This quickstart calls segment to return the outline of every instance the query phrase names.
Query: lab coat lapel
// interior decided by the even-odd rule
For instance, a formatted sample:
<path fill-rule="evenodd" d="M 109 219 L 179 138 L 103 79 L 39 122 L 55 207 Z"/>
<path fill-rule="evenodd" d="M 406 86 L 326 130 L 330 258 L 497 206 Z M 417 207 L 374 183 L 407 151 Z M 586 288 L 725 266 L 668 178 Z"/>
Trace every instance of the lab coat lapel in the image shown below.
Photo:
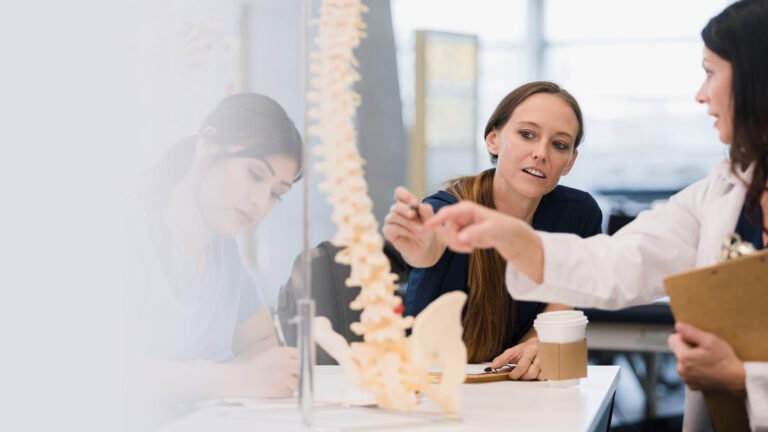
<path fill-rule="evenodd" d="M 705 203 L 701 225 L 700 244 L 698 250 L 696 267 L 700 267 L 715 264 L 719 256 L 724 236 L 734 233 L 738 218 L 745 199 L 746 187 L 744 183 L 730 171 L 730 163 L 723 163 L 716 168 L 721 179 L 713 185 L 716 189 L 712 191 L 713 197 Z M 752 166 L 745 171 L 740 173 L 740 177 L 746 182 L 750 181 L 752 174 Z"/>

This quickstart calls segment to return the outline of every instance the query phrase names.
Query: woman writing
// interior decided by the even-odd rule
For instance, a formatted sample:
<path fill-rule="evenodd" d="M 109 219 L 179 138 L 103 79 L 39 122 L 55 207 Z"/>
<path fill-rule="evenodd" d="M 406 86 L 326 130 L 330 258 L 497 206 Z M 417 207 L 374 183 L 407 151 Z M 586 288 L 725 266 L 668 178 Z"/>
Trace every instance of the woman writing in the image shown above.
<path fill-rule="evenodd" d="M 128 330 L 133 357 L 132 364 L 137 380 L 167 391 L 162 400 L 186 401 L 228 396 L 271 397 L 289 397 L 297 386 L 297 364 L 295 348 L 278 347 L 270 316 L 253 281 L 243 263 L 233 237 L 263 220 L 301 175 L 302 144 L 297 130 L 282 108 L 272 99 L 256 94 L 238 94 L 225 98 L 204 121 L 198 134 L 184 139 L 172 147 L 151 173 L 144 187 L 144 204 L 139 216 L 144 232 L 137 237 L 140 242 L 142 279 L 127 296 L 129 301 Z"/>

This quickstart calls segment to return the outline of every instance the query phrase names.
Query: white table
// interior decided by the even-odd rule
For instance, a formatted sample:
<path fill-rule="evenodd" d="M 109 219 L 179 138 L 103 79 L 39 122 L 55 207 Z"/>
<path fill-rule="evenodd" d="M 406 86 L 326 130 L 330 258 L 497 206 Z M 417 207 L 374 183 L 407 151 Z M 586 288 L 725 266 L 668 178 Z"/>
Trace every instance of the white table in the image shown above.
<path fill-rule="evenodd" d="M 577 386 L 566 388 L 552 388 L 545 382 L 517 382 L 509 381 L 479 384 L 464 384 L 462 388 L 462 408 L 458 415 L 445 417 L 430 400 L 424 397 L 414 412 L 408 413 L 391 412 L 373 408 L 341 406 L 340 401 L 371 402 L 370 396 L 355 389 L 346 383 L 338 366 L 317 366 L 315 380 L 316 404 L 313 427 L 303 426 L 295 400 L 245 404 L 245 406 L 213 406 L 205 408 L 162 428 L 162 432 L 220 431 L 225 432 L 281 430 L 286 431 L 329 430 L 397 430 L 484 431 L 502 428 L 532 431 L 591 431 L 606 428 L 619 375 L 619 366 L 588 366 L 588 376 Z"/>

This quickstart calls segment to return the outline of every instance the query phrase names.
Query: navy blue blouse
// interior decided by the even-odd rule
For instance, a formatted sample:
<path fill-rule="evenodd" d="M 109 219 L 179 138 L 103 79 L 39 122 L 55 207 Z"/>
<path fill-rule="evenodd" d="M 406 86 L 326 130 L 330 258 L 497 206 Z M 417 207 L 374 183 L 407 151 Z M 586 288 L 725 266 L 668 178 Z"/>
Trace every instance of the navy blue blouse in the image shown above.
<path fill-rule="evenodd" d="M 585 238 L 601 232 L 602 213 L 596 202 L 588 193 L 575 189 L 558 185 L 553 191 L 543 197 L 534 215 L 532 223 L 533 228 L 540 231 L 573 233 Z M 468 293 L 468 254 L 461 254 L 446 250 L 437 263 L 429 268 L 415 268 L 410 271 L 407 291 L 405 297 L 405 315 L 417 315 L 431 302 L 443 294 L 451 291 L 460 290 Z M 507 328 L 513 328 L 514 332 L 507 332 L 502 346 L 498 347 L 498 353 L 517 344 L 522 337 L 529 331 L 537 314 L 543 311 L 547 304 L 535 302 L 514 301 L 508 296 Z M 446 191 L 441 191 L 426 198 L 423 202 L 431 204 L 436 213 L 442 207 L 456 203 L 458 199 Z"/>
<path fill-rule="evenodd" d="M 742 240 L 751 242 L 757 250 L 763 249 L 766 245 L 763 244 L 762 237 L 763 233 L 761 229 L 753 224 L 747 217 L 746 203 L 742 208 L 735 231 L 741 236 Z M 757 222 L 762 222 L 763 220 L 762 207 L 758 205 L 753 215 L 753 220 Z"/>

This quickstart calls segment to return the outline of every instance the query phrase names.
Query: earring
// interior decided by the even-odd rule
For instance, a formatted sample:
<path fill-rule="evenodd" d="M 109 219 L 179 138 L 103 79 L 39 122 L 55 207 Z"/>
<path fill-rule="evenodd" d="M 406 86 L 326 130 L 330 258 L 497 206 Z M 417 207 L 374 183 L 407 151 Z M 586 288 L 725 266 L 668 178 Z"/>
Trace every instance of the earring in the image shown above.
<path fill-rule="evenodd" d="M 204 138 L 215 136 L 217 132 L 215 128 L 212 126 L 206 126 L 199 131 L 199 135 Z"/>

